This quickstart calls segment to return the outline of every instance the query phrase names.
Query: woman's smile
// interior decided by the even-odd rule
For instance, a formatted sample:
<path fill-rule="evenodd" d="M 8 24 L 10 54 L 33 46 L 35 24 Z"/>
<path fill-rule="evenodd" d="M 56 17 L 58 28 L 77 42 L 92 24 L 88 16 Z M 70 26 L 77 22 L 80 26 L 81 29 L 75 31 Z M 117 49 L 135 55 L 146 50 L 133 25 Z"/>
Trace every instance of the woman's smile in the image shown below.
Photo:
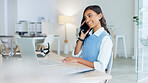
<path fill-rule="evenodd" d="M 88 22 L 88 25 L 91 25 L 92 24 L 92 20 L 91 22 Z"/>
<path fill-rule="evenodd" d="M 87 22 L 87 24 L 91 29 L 93 25 L 93 23 L 94 22 L 91 21 Z"/>

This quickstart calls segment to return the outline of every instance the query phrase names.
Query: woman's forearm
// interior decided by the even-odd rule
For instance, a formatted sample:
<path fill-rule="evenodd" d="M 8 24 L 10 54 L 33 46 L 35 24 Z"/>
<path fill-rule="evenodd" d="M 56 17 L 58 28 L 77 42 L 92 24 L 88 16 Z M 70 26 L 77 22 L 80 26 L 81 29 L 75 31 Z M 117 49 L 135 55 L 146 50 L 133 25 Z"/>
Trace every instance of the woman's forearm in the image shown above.
<path fill-rule="evenodd" d="M 78 58 L 77 62 L 81 64 L 85 65 L 94 69 L 94 63 L 83 59 L 82 58 Z"/>
<path fill-rule="evenodd" d="M 77 55 L 80 51 L 82 47 L 83 43 L 83 41 L 78 40 L 77 45 L 76 45 L 74 54 Z M 81 34 L 80 38 L 81 40 L 85 40 L 86 35 L 89 33 L 90 29 L 84 34 L 81 30 Z"/>
<path fill-rule="evenodd" d="M 79 53 L 82 48 L 83 42 L 78 40 L 77 45 L 76 44 L 74 55 L 77 55 Z"/>

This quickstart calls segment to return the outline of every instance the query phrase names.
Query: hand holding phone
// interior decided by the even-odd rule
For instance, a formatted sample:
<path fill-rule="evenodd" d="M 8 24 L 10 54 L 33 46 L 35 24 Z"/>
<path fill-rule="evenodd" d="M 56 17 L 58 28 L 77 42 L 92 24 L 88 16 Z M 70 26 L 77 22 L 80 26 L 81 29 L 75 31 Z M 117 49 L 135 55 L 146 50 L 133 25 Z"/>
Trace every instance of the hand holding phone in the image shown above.
<path fill-rule="evenodd" d="M 81 24 L 80 30 L 81 28 L 81 30 L 84 34 L 89 30 L 89 26 L 87 25 L 85 21 Z"/>
<path fill-rule="evenodd" d="M 80 30 L 81 30 L 79 34 L 79 36 L 81 39 L 85 39 L 85 37 L 89 34 L 87 33 L 91 30 L 89 30 L 89 26 L 87 25 L 85 21 L 83 21 L 83 23 L 81 25 Z"/>

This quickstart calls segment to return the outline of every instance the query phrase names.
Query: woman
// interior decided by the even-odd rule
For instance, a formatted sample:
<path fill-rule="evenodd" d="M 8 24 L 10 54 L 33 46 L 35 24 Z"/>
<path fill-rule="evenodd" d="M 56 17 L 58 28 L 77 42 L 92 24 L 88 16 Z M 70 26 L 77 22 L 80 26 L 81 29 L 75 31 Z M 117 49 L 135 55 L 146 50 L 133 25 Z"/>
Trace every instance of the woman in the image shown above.
<path fill-rule="evenodd" d="M 91 5 L 93 6 L 89 6 L 84 10 L 82 22 L 81 26 L 82 25 L 78 40 L 74 51 L 73 52 L 73 56 L 75 57 L 68 57 L 62 60 L 62 62 L 66 63 L 67 62 L 76 62 L 90 67 L 100 71 L 103 72 L 105 72 L 106 69 L 108 69 L 108 64 L 109 66 L 110 59 L 112 55 L 112 48 L 113 46 L 111 38 L 110 33 L 107 28 L 106 23 L 106 21 L 103 15 L 102 11 L 100 7 L 96 5 Z M 83 28 L 84 30 L 84 31 L 82 30 Z M 88 29 L 87 31 L 85 30 Z M 83 58 L 78 58 L 81 57 Z"/>

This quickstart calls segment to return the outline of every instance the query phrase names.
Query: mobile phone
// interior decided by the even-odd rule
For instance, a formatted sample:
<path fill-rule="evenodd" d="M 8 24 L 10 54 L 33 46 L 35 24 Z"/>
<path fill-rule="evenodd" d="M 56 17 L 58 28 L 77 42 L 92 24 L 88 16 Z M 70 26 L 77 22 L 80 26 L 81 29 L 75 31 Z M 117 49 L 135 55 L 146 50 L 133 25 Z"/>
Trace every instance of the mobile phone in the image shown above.
<path fill-rule="evenodd" d="M 84 34 L 89 30 L 89 26 L 85 23 L 80 27 L 80 29 Z"/>

